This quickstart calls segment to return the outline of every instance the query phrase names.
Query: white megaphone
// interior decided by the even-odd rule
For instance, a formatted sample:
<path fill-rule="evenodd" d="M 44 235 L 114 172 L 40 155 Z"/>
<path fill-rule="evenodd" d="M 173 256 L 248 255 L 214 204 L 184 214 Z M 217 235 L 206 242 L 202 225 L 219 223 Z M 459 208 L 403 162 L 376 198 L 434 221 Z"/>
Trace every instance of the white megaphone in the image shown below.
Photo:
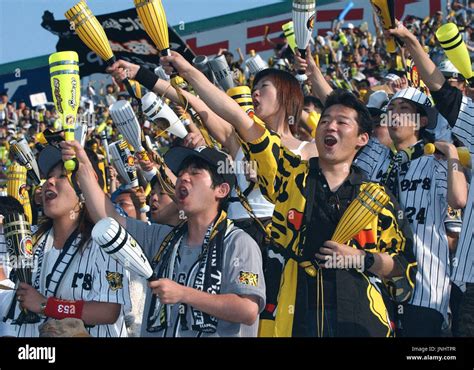
<path fill-rule="evenodd" d="M 224 55 L 220 55 L 209 61 L 208 62 L 209 67 L 213 73 L 216 83 L 226 92 L 231 88 L 235 86 L 233 79 L 232 71 L 231 71 L 226 59 Z"/>
<path fill-rule="evenodd" d="M 154 92 L 149 92 L 143 96 L 141 100 L 142 102 L 142 108 L 144 113 L 148 119 L 156 123 L 157 119 L 163 119 L 167 121 L 169 125 L 165 130 L 170 133 L 178 137 L 183 139 L 188 133 L 182 122 L 173 110 L 159 98 Z"/>
<path fill-rule="evenodd" d="M 81 122 L 76 125 L 76 126 L 74 130 L 74 139 L 79 142 L 82 147 L 84 147 L 88 131 L 88 127 L 86 122 Z"/>
<path fill-rule="evenodd" d="M 209 68 L 207 56 L 199 55 L 192 60 L 194 66 L 200 71 L 214 84 L 215 80 L 212 70 Z"/>
<path fill-rule="evenodd" d="M 269 67 L 267 63 L 263 60 L 259 54 L 256 54 L 256 55 L 249 58 L 245 63 L 248 68 L 251 75 L 255 75 L 259 72 Z"/>

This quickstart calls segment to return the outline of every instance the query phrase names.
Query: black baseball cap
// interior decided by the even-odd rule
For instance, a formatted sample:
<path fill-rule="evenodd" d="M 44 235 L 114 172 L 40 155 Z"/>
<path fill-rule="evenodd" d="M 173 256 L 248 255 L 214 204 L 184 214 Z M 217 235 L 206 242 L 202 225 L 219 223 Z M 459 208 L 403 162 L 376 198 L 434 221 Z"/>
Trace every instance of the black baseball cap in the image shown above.
<path fill-rule="evenodd" d="M 189 157 L 197 157 L 202 159 L 216 169 L 217 174 L 223 177 L 224 181 L 229 184 L 232 189 L 236 182 L 236 177 L 232 171 L 233 167 L 232 163 L 227 154 L 216 149 L 203 146 L 193 149 L 188 148 L 186 147 L 178 146 L 169 150 L 164 157 L 165 163 L 176 176 L 178 176 L 178 172 L 181 168 L 182 163 Z M 219 169 L 224 169 L 223 171 L 219 171 Z"/>
<path fill-rule="evenodd" d="M 46 179 L 48 175 L 51 170 L 58 165 L 58 163 L 62 162 L 62 157 L 61 150 L 56 147 L 52 145 L 46 145 L 40 153 L 38 159 L 38 166 L 40 170 L 41 176 Z"/>
<path fill-rule="evenodd" d="M 38 165 L 42 178 L 46 179 L 49 173 L 60 163 L 62 163 L 62 151 L 57 147 L 53 145 L 48 145 L 39 153 L 38 160 Z M 102 189 L 104 186 L 104 182 L 102 170 L 98 167 L 99 160 L 96 154 L 92 151 L 88 149 L 84 149 L 87 155 L 97 176 L 97 182 Z M 76 185 L 74 185 L 77 192 L 80 188 Z"/>

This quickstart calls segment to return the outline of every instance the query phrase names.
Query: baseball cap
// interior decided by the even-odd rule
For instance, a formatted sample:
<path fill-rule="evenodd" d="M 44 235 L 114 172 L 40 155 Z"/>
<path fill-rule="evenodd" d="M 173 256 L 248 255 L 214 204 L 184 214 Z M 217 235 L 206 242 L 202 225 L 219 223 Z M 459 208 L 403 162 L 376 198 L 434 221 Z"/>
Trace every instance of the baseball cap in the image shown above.
<path fill-rule="evenodd" d="M 401 78 L 397 75 L 393 73 L 388 73 L 384 78 L 388 81 L 395 81 Z"/>
<path fill-rule="evenodd" d="M 464 82 L 464 78 L 457 68 L 455 67 L 451 61 L 447 60 L 443 60 L 439 65 L 438 68 L 447 79 L 452 78 L 457 79 Z"/>
<path fill-rule="evenodd" d="M 217 170 L 223 167 L 225 170 L 218 174 L 222 176 L 225 182 L 229 184 L 232 189 L 236 182 L 236 176 L 231 171 L 227 170 L 233 168 L 232 163 L 228 156 L 223 152 L 216 149 L 203 146 L 194 149 L 178 146 L 170 149 L 166 154 L 164 158 L 165 162 L 172 172 L 177 176 L 183 162 L 190 157 L 197 157 L 202 159 Z"/>
<path fill-rule="evenodd" d="M 42 178 L 46 178 L 49 173 L 58 163 L 62 162 L 62 158 L 61 151 L 56 147 L 52 145 L 47 145 L 40 153 L 38 159 L 38 165 Z"/>
<path fill-rule="evenodd" d="M 62 154 L 61 150 L 57 147 L 49 144 L 45 146 L 43 150 L 39 153 L 38 160 L 38 165 L 42 178 L 46 178 L 51 171 L 55 167 L 62 162 Z M 102 170 L 99 168 L 98 163 L 99 161 L 96 154 L 88 149 L 84 149 L 92 165 L 92 167 L 97 176 L 97 182 L 102 189 L 104 186 L 104 182 Z M 79 186 L 75 183 L 74 186 L 76 193 L 80 192 Z M 73 183 L 76 181 L 73 177 Z"/>
<path fill-rule="evenodd" d="M 432 102 L 426 94 L 417 89 L 412 87 L 408 87 L 408 88 L 400 90 L 394 94 L 390 100 L 390 102 L 396 99 L 401 98 L 408 100 L 416 104 L 420 108 L 427 112 L 427 108 L 429 108 L 433 106 Z"/>
<path fill-rule="evenodd" d="M 388 103 L 389 99 L 387 92 L 386 92 L 382 90 L 378 90 L 380 91 L 376 91 L 370 95 L 367 105 L 367 107 L 371 115 L 379 115 L 383 113 L 382 107 L 383 107 Z"/>
<path fill-rule="evenodd" d="M 393 95 L 389 102 L 399 98 L 405 99 L 412 102 L 419 108 L 423 110 L 428 117 L 428 124 L 427 128 L 431 129 L 435 127 L 438 117 L 438 111 L 433 106 L 431 99 L 425 94 L 419 90 L 413 87 L 409 87 L 399 91 Z"/>

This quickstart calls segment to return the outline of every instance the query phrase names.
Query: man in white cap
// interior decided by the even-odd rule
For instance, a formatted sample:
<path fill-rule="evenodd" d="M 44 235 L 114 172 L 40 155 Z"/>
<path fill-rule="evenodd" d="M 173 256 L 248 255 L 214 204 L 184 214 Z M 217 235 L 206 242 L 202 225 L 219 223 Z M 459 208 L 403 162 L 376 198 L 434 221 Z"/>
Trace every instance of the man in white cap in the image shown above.
<path fill-rule="evenodd" d="M 435 142 L 436 148 L 447 158 L 447 162 L 436 157 L 424 155 L 424 140 L 432 103 L 426 95 L 414 88 L 407 88 L 397 92 L 390 101 L 387 107 L 387 114 L 382 116 L 382 124 L 386 125 L 396 151 L 389 149 L 372 140 L 356 160 L 356 164 L 368 175 L 369 179 L 386 184 L 395 195 L 407 217 L 414 233 L 414 250 L 418 265 L 414 294 L 408 303 L 398 308 L 398 334 L 407 337 L 421 336 L 428 337 L 440 337 L 442 324 L 446 320 L 450 294 L 450 284 L 449 251 L 444 218 L 448 204 L 455 209 L 464 207 L 467 197 L 467 184 L 463 173 L 459 168 L 447 163 L 458 163 L 459 159 L 456 149 L 452 144 L 445 142 Z"/>
<path fill-rule="evenodd" d="M 474 153 L 474 135 L 473 126 L 474 106 L 473 100 L 463 95 L 461 91 L 451 86 L 443 74 L 430 59 L 417 39 L 405 28 L 401 22 L 397 22 L 397 27 L 387 32 L 392 35 L 399 37 L 405 44 L 417 66 L 417 70 L 432 94 L 438 110 L 448 121 L 455 135 L 466 144 L 472 157 Z M 464 221 L 453 264 L 453 270 L 451 274 L 452 281 L 466 282 L 466 289 L 460 310 L 459 335 L 473 337 L 474 333 L 474 244 L 472 236 L 474 231 L 474 222 L 472 222 L 474 201 L 474 187 L 471 185 L 464 215 Z"/>
<path fill-rule="evenodd" d="M 441 72 L 446 79 L 452 87 L 458 88 L 461 92 L 464 92 L 466 87 L 465 79 L 462 75 L 452 63 L 452 62 L 447 59 L 440 63 L 438 67 Z"/>

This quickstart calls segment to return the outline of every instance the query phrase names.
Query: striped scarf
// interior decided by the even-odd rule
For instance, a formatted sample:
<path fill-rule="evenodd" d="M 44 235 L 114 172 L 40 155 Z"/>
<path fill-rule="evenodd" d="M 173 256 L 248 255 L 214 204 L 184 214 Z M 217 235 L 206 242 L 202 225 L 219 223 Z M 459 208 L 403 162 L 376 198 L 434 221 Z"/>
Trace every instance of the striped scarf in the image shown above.
<path fill-rule="evenodd" d="M 202 247 L 202 251 L 198 259 L 199 264 L 197 273 L 192 284 L 192 288 L 212 294 L 219 294 L 221 286 L 222 269 L 223 261 L 223 240 L 230 223 L 225 212 L 221 211 L 220 215 L 216 219 L 209 227 L 205 235 Z M 182 242 L 187 231 L 187 223 L 183 223 L 178 226 L 165 238 L 152 262 L 152 267 L 155 268 L 159 264 L 157 275 L 157 279 L 164 278 L 173 279 L 175 273 L 179 268 L 180 259 L 179 255 Z M 162 304 L 158 300 L 156 295 L 153 295 L 148 315 L 147 328 L 147 332 L 158 332 L 170 327 L 170 316 L 171 306 Z M 216 333 L 218 322 L 216 318 L 191 307 L 191 310 L 193 319 L 192 330 L 204 333 Z M 181 304 L 179 311 L 180 311 L 182 330 L 187 330 L 186 313 L 187 309 L 186 305 Z"/>

